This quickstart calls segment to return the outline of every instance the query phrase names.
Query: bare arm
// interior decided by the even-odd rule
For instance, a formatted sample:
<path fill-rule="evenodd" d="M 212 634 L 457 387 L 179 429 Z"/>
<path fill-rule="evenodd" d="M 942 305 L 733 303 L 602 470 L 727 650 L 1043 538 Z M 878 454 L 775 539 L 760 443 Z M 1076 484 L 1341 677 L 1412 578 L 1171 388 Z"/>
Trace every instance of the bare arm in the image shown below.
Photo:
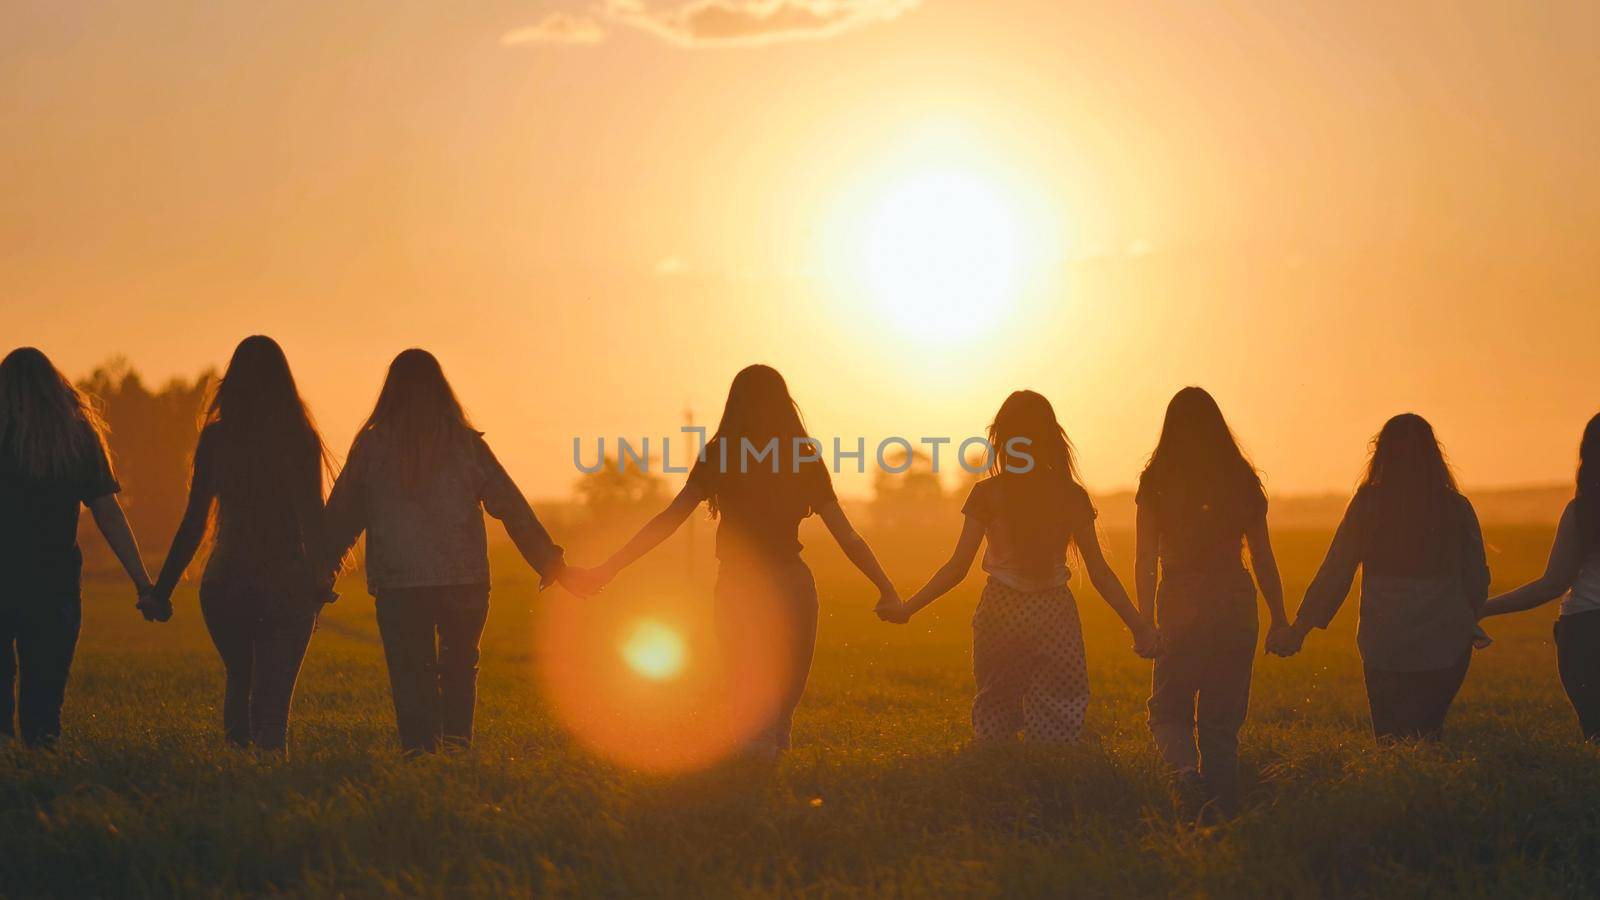
<path fill-rule="evenodd" d="M 107 494 L 91 501 L 88 505 L 96 525 L 140 594 L 147 594 L 153 586 L 141 556 L 136 539 L 129 526 L 123 510 L 114 494 Z"/>
<path fill-rule="evenodd" d="M 1281 579 L 1271 542 L 1266 516 L 1264 512 L 1255 523 L 1250 526 L 1245 535 L 1255 579 L 1268 607 L 1272 628 L 1278 628 L 1288 624 Z"/>
<path fill-rule="evenodd" d="M 986 532 L 986 524 L 972 516 L 965 516 L 963 528 L 953 551 L 947 562 L 934 574 L 924 586 L 904 603 L 904 615 L 909 616 L 926 607 L 958 585 L 968 574 Z"/>
<path fill-rule="evenodd" d="M 851 563 L 878 588 L 882 596 L 892 598 L 896 596 L 894 585 L 882 568 L 866 540 L 857 533 L 838 502 L 831 502 L 817 510 L 829 532 Z"/>
<path fill-rule="evenodd" d="M 1104 557 L 1092 519 L 1086 519 L 1077 529 L 1074 538 L 1085 564 L 1089 578 L 1095 589 L 1124 622 L 1134 635 L 1142 639 L 1153 631 L 1141 616 L 1130 600 L 1122 584 L 1110 568 Z"/>
<path fill-rule="evenodd" d="M 1155 625 L 1155 599 L 1158 586 L 1159 566 L 1159 534 L 1158 523 L 1155 513 L 1144 506 L 1138 506 L 1136 521 L 1136 548 L 1135 581 L 1140 615 L 1147 624 Z"/>
<path fill-rule="evenodd" d="M 170 547 L 154 589 L 154 599 L 163 604 L 169 603 L 172 592 L 197 551 L 203 539 L 214 495 L 198 466 L 192 480 L 185 512 Z"/>
<path fill-rule="evenodd" d="M 1537 579 L 1487 601 L 1482 612 L 1484 617 L 1518 612 L 1534 608 L 1557 598 L 1570 589 L 1577 576 L 1582 560 L 1575 504 L 1569 503 L 1563 513 L 1559 523 L 1544 573 Z"/>
<path fill-rule="evenodd" d="M 607 580 L 649 552 L 673 534 L 705 498 L 698 485 L 691 481 L 685 485 L 666 508 L 651 519 L 627 542 L 598 568 Z"/>

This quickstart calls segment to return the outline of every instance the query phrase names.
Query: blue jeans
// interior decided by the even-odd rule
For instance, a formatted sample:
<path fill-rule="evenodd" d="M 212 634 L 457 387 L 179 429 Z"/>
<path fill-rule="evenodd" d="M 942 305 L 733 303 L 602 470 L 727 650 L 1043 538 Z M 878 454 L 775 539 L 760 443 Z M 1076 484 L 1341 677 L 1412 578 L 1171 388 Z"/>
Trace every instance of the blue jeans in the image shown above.
<path fill-rule="evenodd" d="M 286 749 L 291 704 L 298 675 L 322 605 L 296 595 L 286 595 L 247 578 L 202 584 L 199 601 L 204 621 L 225 667 L 224 728 L 227 739 L 234 744 L 276 751 Z"/>
<path fill-rule="evenodd" d="M 400 740 L 405 752 L 432 752 L 444 745 L 463 747 L 470 744 L 473 734 L 480 641 L 490 605 L 488 585 L 468 585 L 385 590 L 376 597 L 376 612 L 387 663 Z"/>

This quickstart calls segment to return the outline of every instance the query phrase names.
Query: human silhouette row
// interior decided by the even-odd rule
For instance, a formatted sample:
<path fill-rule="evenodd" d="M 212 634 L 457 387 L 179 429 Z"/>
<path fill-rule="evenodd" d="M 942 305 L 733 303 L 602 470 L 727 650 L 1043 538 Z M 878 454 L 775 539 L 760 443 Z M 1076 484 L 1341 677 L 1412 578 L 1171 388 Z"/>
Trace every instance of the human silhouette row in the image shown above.
<path fill-rule="evenodd" d="M 780 373 L 753 365 L 734 377 L 719 425 L 677 496 L 606 561 L 589 569 L 571 565 L 462 409 L 435 357 L 415 348 L 399 354 L 325 501 L 330 459 L 277 343 L 255 335 L 238 345 L 204 415 L 185 514 L 157 579 L 150 580 L 120 507 L 104 429 L 91 403 L 37 349 L 19 348 L 0 362 L 0 548 L 9 586 L 0 607 L 1 734 L 13 734 L 13 706 L 24 743 L 54 743 L 80 620 L 79 507 L 85 504 L 139 592 L 138 607 L 149 621 L 172 617 L 171 594 L 209 533 L 211 548 L 200 581 L 200 610 L 226 671 L 224 730 L 229 741 L 272 751 L 285 748 L 293 689 L 317 619 L 350 546 L 365 532 L 367 586 L 374 595 L 402 748 L 411 753 L 467 744 L 472 740 L 477 666 L 490 595 L 484 512 L 504 522 L 519 552 L 543 579 L 589 597 L 676 531 L 703 502 L 717 520 L 715 610 L 729 701 L 747 753 L 770 756 L 787 747 L 816 646 L 817 592 L 797 535 L 801 520 L 816 513 L 854 566 L 878 588 L 877 616 L 902 624 L 961 582 L 982 548 L 987 582 L 973 620 L 973 731 L 980 740 L 1073 741 L 1080 732 L 1090 692 L 1069 556 L 1131 631 L 1134 652 L 1154 661 L 1148 725 L 1175 776 L 1228 804 L 1238 795 L 1237 736 L 1246 716 L 1258 634 L 1257 593 L 1270 614 L 1265 649 L 1285 657 L 1298 651 L 1310 630 L 1328 626 L 1361 570 L 1359 645 L 1376 737 L 1436 739 L 1468 669 L 1481 617 L 1524 610 L 1564 595 L 1556 630 L 1560 676 L 1587 738 L 1600 740 L 1600 415 L 1583 433 L 1575 497 L 1562 515 L 1547 571 L 1540 579 L 1492 600 L 1480 527 L 1425 419 L 1408 413 L 1391 418 L 1374 439 L 1365 475 L 1293 620 L 1287 613 L 1270 537 L 1263 484 L 1209 393 L 1190 386 L 1173 397 L 1138 490 L 1135 604 L 1104 559 L 1071 444 L 1046 397 L 1028 390 L 1009 395 L 987 429 L 991 448 L 1026 440 L 1033 462 L 1025 471 L 994 464 L 963 505 L 964 526 L 949 559 L 919 591 L 904 600 L 836 499 L 827 467 L 818 459 L 785 458 L 807 429 Z M 778 438 L 779 466 L 729 467 L 717 448 Z"/>

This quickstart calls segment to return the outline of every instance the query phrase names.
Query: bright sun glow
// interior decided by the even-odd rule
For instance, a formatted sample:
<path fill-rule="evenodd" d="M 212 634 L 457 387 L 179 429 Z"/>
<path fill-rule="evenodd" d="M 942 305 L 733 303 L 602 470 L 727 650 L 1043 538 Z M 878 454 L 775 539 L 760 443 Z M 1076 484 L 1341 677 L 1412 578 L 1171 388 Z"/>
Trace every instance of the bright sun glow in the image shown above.
<path fill-rule="evenodd" d="M 898 331 L 925 342 L 942 343 L 981 335 L 1015 304 L 1030 264 L 1030 239 L 1019 207 L 999 183 L 970 168 L 934 168 L 917 170 L 890 181 L 867 210 L 859 240 L 859 275 L 878 312 Z"/>
<path fill-rule="evenodd" d="M 637 674 L 652 680 L 664 680 L 672 678 L 681 672 L 684 666 L 686 654 L 685 642 L 677 631 L 657 621 L 645 620 L 636 624 L 619 647 L 624 660 Z"/>

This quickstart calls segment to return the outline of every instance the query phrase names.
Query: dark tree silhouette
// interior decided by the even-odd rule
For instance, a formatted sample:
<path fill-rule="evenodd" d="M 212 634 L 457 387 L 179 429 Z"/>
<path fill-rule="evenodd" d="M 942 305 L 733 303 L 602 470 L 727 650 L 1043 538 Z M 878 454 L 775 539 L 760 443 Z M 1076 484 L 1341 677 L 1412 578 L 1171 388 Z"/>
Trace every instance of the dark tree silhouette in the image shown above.
<path fill-rule="evenodd" d="M 110 359 L 77 384 L 94 398 L 110 429 L 109 440 L 118 477 L 124 489 L 122 499 L 130 522 L 145 552 L 166 546 L 181 519 L 186 496 L 190 460 L 197 438 L 204 402 L 217 373 L 209 369 L 192 380 L 175 378 L 156 391 L 151 391 L 125 358 Z M 96 569 L 116 565 L 103 542 L 88 534 L 82 542 L 90 566 Z"/>

